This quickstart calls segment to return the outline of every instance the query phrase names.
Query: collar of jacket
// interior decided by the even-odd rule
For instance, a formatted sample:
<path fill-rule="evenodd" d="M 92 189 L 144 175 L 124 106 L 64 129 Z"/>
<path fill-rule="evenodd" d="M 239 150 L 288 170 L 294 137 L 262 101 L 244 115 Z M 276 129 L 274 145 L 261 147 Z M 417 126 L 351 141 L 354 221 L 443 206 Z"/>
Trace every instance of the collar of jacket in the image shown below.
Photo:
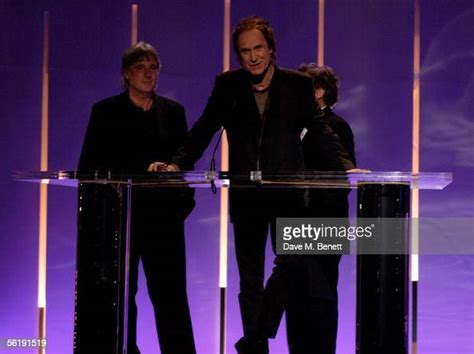
<path fill-rule="evenodd" d="M 130 98 L 128 94 L 128 90 L 126 90 L 122 92 L 122 93 L 118 95 L 119 101 L 122 104 L 129 108 L 138 108 L 140 107 L 136 106 Z M 154 109 L 156 107 L 157 103 L 157 96 L 155 92 L 156 91 L 152 91 L 152 101 L 153 101 L 152 105 L 150 109 Z"/>

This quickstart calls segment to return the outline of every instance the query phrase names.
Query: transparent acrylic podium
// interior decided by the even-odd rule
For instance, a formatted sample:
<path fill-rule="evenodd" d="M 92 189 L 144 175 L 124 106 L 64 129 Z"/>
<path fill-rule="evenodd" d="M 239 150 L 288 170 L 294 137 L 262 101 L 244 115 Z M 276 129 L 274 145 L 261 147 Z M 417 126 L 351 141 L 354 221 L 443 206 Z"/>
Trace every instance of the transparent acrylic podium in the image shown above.
<path fill-rule="evenodd" d="M 74 330 L 74 353 L 127 353 L 128 268 L 129 260 L 131 199 L 133 186 L 144 186 L 152 188 L 314 188 L 357 189 L 357 216 L 367 218 L 408 218 L 410 209 L 410 189 L 441 190 L 452 182 L 452 174 L 445 173 L 372 172 L 368 173 L 316 172 L 270 174 L 259 171 L 236 175 L 226 172 L 204 171 L 136 174 L 118 174 L 110 172 L 98 172 L 91 174 L 83 174 L 73 171 L 31 172 L 14 173 L 14 178 L 25 181 L 77 187 L 79 191 Z M 408 353 L 409 253 L 395 255 L 357 255 L 357 297 L 356 352 L 363 354 L 381 353 L 388 354 L 399 354 Z"/>

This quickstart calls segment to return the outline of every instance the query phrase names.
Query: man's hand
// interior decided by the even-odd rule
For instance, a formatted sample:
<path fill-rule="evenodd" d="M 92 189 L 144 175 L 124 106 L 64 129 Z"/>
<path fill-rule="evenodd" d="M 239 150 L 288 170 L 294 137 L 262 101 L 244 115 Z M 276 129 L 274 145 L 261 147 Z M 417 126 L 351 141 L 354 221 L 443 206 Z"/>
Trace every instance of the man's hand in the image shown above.
<path fill-rule="evenodd" d="M 177 165 L 173 164 L 167 164 L 163 162 L 157 161 L 150 164 L 147 170 L 149 172 L 173 172 L 180 171 L 179 167 Z"/>

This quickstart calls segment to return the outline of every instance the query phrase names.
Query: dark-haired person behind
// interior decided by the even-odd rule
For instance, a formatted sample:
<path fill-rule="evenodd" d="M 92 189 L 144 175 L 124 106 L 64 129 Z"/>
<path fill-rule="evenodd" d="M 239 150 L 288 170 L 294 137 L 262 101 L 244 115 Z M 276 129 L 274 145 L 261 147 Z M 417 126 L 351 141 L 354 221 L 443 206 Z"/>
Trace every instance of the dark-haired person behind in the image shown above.
<path fill-rule="evenodd" d="M 321 116 L 329 125 L 335 134 L 337 134 L 342 144 L 354 165 L 356 164 L 353 132 L 349 124 L 341 117 L 334 113 L 332 107 L 337 103 L 339 88 L 339 81 L 336 74 L 332 68 L 311 63 L 312 64 L 304 64 L 299 67 L 299 71 L 308 74 L 313 80 L 315 100 Z M 318 217 L 344 217 L 348 216 L 348 205 L 347 196 L 349 192 L 346 190 L 312 189 L 310 194 L 309 203 L 309 208 L 312 214 Z M 302 135 L 302 140 L 305 159 L 305 166 L 307 171 L 341 171 L 340 166 L 334 164 L 332 159 L 320 152 L 316 140 L 317 138 L 312 131 L 304 131 Z"/>
<path fill-rule="evenodd" d="M 338 280 L 338 267 L 341 257 L 340 255 L 322 255 L 307 257 L 307 269 L 310 273 L 315 284 L 319 289 L 315 292 L 318 296 L 306 302 L 305 306 L 300 306 L 297 311 L 287 311 L 288 331 L 288 336 L 300 336 L 300 341 L 293 341 L 301 347 L 295 348 L 294 353 L 321 353 L 328 354 L 335 353 L 337 332 L 338 304 L 337 284 Z M 334 71 L 326 66 L 318 66 L 314 64 L 301 65 L 299 71 L 306 73 L 313 79 L 314 96 L 321 116 L 338 136 L 354 165 L 356 164 L 355 157 L 353 133 L 348 123 L 332 111 L 332 107 L 337 103 L 338 95 L 339 81 Z M 310 189 L 307 209 L 308 217 L 325 218 L 343 218 L 348 217 L 348 198 L 349 190 L 325 189 Z M 305 160 L 306 171 L 341 171 L 340 167 L 333 164 L 332 159 L 318 150 L 317 137 L 310 130 L 302 133 L 302 138 Z M 292 326 L 292 322 L 305 323 L 301 326 Z M 296 327 L 297 333 L 290 333 Z"/>
<path fill-rule="evenodd" d="M 154 91 L 161 65 L 158 54 L 152 46 L 143 41 L 127 49 L 122 58 L 122 75 L 125 91 L 119 95 L 108 98 L 93 105 L 90 119 L 80 158 L 79 172 L 110 171 L 122 173 L 141 173 L 145 174 L 150 163 L 156 160 L 171 162 L 172 157 L 177 148 L 183 144 L 187 134 L 187 125 L 183 106 L 167 98 L 156 95 Z M 136 344 L 136 323 L 137 311 L 135 300 L 137 285 L 139 259 L 141 259 L 146 277 L 148 291 L 154 310 L 157 330 L 162 354 L 195 354 L 195 347 L 187 297 L 186 282 L 184 220 L 194 207 L 193 190 L 188 188 L 168 190 L 159 188 L 133 187 L 132 200 L 128 337 L 128 353 L 140 353 Z"/>

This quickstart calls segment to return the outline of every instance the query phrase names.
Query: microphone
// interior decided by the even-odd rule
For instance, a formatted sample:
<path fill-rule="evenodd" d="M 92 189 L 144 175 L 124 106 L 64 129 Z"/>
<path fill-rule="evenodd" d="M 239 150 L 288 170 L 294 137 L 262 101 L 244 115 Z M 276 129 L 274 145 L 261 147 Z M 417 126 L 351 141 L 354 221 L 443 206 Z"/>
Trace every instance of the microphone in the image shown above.
<path fill-rule="evenodd" d="M 214 173 L 216 169 L 215 156 L 216 152 L 221 140 L 224 131 L 224 127 L 222 127 L 222 128 L 217 141 L 213 150 L 212 156 L 211 157 L 210 166 L 209 170 Z M 215 194 L 217 193 L 217 189 L 214 180 L 211 180 L 211 191 Z M 236 106 L 236 100 L 235 97 L 230 111 L 229 112 L 230 115 L 234 110 Z"/>
<path fill-rule="evenodd" d="M 224 128 L 221 128 L 221 132 L 220 133 L 217 141 L 213 150 L 212 157 L 211 156 L 210 166 L 209 170 L 212 172 L 215 172 L 215 156 L 217 149 L 218 145 L 219 146 L 224 130 Z M 216 194 L 217 192 L 217 187 L 216 187 L 214 179 L 212 179 L 211 182 L 211 190 L 213 194 Z"/>

